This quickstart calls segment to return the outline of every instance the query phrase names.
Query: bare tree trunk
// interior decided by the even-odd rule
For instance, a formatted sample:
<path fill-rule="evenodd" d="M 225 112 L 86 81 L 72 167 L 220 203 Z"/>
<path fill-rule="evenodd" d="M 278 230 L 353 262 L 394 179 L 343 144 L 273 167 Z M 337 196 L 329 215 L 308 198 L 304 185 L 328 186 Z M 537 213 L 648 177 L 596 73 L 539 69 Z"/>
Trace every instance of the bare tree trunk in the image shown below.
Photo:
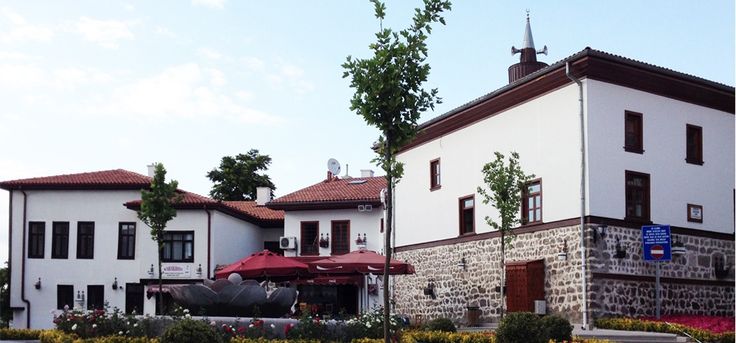
<path fill-rule="evenodd" d="M 501 294 L 500 313 L 500 317 L 502 320 L 504 316 L 505 304 L 505 246 L 505 234 L 503 230 L 501 230 L 501 243 L 500 241 L 501 247 L 500 252 L 501 256 L 500 261 L 500 274 Z"/>
<path fill-rule="evenodd" d="M 162 277 L 162 257 L 163 245 L 159 239 L 158 244 L 158 281 L 159 287 L 157 300 L 158 306 L 161 312 L 161 315 L 165 314 L 163 306 L 163 300 Z"/>
<path fill-rule="evenodd" d="M 386 141 L 384 155 L 386 166 L 387 190 L 385 199 L 386 205 L 386 209 L 385 252 L 385 259 L 383 279 L 383 319 L 384 343 L 390 343 L 390 315 L 389 280 L 390 262 L 392 254 L 391 247 L 392 222 L 393 192 L 392 185 L 394 176 L 392 174 L 391 158 L 392 154 L 391 149 L 391 139 L 390 134 L 387 130 L 384 134 Z"/>

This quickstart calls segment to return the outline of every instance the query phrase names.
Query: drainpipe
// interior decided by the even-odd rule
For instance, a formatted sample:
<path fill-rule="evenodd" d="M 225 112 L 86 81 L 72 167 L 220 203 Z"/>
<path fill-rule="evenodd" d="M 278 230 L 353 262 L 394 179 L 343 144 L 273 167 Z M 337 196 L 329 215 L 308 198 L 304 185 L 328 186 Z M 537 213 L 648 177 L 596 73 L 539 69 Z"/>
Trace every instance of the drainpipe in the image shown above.
<path fill-rule="evenodd" d="M 26 269 L 25 267 L 26 259 L 26 238 L 27 216 L 27 194 L 25 191 L 21 190 L 24 198 L 23 203 L 23 222 L 22 229 L 23 227 L 22 239 L 21 274 L 21 299 L 26 305 L 26 328 L 30 330 L 31 310 L 31 305 L 25 294 L 25 281 L 26 277 L 25 273 Z"/>
<path fill-rule="evenodd" d="M 9 208 L 8 239 L 8 265 L 10 273 L 12 275 L 13 266 L 13 248 L 12 244 L 13 238 L 13 200 L 13 191 L 12 188 L 9 192 Z M 12 279 L 11 275 L 8 275 L 8 294 L 11 294 L 12 283 Z"/>
<path fill-rule="evenodd" d="M 581 168 L 580 173 L 581 177 L 580 190 L 580 242 L 581 260 L 582 294 L 583 308 L 582 312 L 583 318 L 582 329 L 587 329 L 589 325 L 588 314 L 587 279 L 586 273 L 587 261 L 585 242 L 585 222 L 586 206 L 585 202 L 586 188 L 586 157 L 584 109 L 583 96 L 583 86 L 581 81 L 572 75 L 569 60 L 566 64 L 566 76 L 577 84 L 579 89 L 579 102 L 580 106 L 579 113 L 580 117 L 581 149 Z"/>
<path fill-rule="evenodd" d="M 211 211 L 204 205 L 204 209 L 207 214 L 207 279 L 210 279 L 211 275 L 211 245 L 212 247 L 211 238 Z"/>

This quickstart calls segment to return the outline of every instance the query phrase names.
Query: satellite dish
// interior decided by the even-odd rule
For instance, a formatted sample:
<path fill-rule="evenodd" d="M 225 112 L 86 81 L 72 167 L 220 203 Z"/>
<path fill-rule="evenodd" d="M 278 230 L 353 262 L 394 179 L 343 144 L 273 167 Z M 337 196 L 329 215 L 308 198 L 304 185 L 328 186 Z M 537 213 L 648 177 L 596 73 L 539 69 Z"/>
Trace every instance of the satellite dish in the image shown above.
<path fill-rule="evenodd" d="M 336 159 L 332 158 L 330 158 L 327 163 L 328 170 L 333 174 L 331 175 L 339 175 L 341 168 L 340 164 Z"/>

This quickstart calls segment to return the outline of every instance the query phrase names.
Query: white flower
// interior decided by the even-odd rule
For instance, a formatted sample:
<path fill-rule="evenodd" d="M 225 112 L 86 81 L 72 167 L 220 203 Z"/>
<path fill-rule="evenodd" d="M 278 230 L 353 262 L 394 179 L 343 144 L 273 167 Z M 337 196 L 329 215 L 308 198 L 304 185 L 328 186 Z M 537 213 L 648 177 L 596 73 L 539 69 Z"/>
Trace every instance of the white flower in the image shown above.
<path fill-rule="evenodd" d="M 186 313 L 184 317 L 187 318 L 191 318 L 191 315 L 187 313 L 187 315 Z"/>
<path fill-rule="evenodd" d="M 254 324 L 251 324 L 247 327 L 251 328 L 254 327 Z"/>
<path fill-rule="evenodd" d="M 93 324 L 92 327 L 93 329 L 97 327 L 97 324 Z"/>
<path fill-rule="evenodd" d="M 216 322 L 215 321 L 211 321 L 210 324 L 212 326 L 216 326 Z"/>
<path fill-rule="evenodd" d="M 275 327 L 275 324 L 271 323 L 273 324 L 270 324 L 270 327 L 273 329 L 275 329 L 276 325 Z"/>
<path fill-rule="evenodd" d="M 138 323 L 136 323 L 132 326 L 137 327 L 138 325 Z"/>
<path fill-rule="evenodd" d="M 123 331 L 119 331 L 118 333 L 119 335 L 123 335 Z"/>
<path fill-rule="evenodd" d="M 189 313 L 189 310 L 188 309 L 184 309 L 183 312 L 183 313 L 187 314 L 185 313 Z"/>
<path fill-rule="evenodd" d="M 71 329 L 74 330 L 78 329 L 77 328 L 77 324 L 74 324 Z"/>

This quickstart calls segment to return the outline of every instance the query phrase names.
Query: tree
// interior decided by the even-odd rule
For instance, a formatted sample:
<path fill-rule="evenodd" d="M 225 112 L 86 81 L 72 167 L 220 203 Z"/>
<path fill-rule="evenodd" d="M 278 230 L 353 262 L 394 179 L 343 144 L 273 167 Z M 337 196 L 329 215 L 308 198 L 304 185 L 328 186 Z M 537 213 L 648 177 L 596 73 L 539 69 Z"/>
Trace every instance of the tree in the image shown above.
<path fill-rule="evenodd" d="M 258 171 L 266 171 L 271 163 L 271 158 L 267 155 L 261 155 L 257 149 L 252 149 L 245 154 L 238 154 L 236 157 L 226 156 L 222 158 L 219 168 L 215 168 L 206 175 L 214 184 L 210 194 L 214 199 L 234 201 L 256 200 L 256 187 L 268 187 L 275 191 L 275 187 L 268 175 L 260 173 Z"/>
<path fill-rule="evenodd" d="M 390 309 L 388 283 L 389 262 L 391 258 L 392 212 L 393 188 L 403 175 L 403 166 L 395 160 L 395 156 L 401 146 L 409 142 L 416 134 L 417 121 L 422 113 L 441 101 L 436 88 L 426 92 L 422 87 L 429 74 L 430 67 L 425 61 L 427 57 L 427 50 L 426 40 L 431 32 L 431 24 L 436 22 L 445 23 L 441 13 L 452 8 L 449 0 L 424 0 L 424 9 L 416 9 L 412 25 L 408 28 L 397 32 L 381 27 L 376 35 L 376 42 L 369 45 L 373 53 L 372 58 L 362 59 L 354 59 L 349 55 L 344 65 L 344 78 L 351 77 L 350 87 L 355 89 L 350 108 L 363 118 L 368 124 L 379 129 L 381 135 L 376 146 L 377 156 L 373 161 L 385 172 L 387 181 L 385 249 L 386 259 L 383 278 L 384 290 L 384 338 L 387 343 L 390 339 L 389 326 Z M 374 5 L 375 16 L 381 23 L 384 18 L 386 7 L 380 0 L 370 0 Z"/>
<path fill-rule="evenodd" d="M 154 176 L 150 186 L 150 190 L 145 189 L 141 191 L 142 200 L 140 208 L 138 212 L 138 218 L 145 224 L 150 227 L 150 231 L 151 239 L 157 244 L 158 252 L 158 272 L 159 290 L 157 299 L 158 301 L 158 308 L 163 310 L 162 295 L 162 259 L 164 244 L 164 233 L 167 223 L 177 215 L 174 205 L 180 202 L 182 198 L 181 194 L 177 193 L 178 181 L 172 180 L 168 183 L 165 182 L 166 171 L 162 163 L 156 163 Z"/>
<path fill-rule="evenodd" d="M 534 175 L 525 175 L 519 163 L 519 154 L 513 151 L 508 160 L 508 165 L 504 162 L 505 156 L 499 152 L 495 152 L 495 160 L 487 163 L 482 167 L 483 180 L 488 191 L 481 187 L 477 187 L 477 192 L 481 195 L 483 204 L 490 204 L 499 212 L 500 224 L 488 216 L 484 217 L 488 225 L 500 232 L 501 238 L 500 260 L 501 272 L 501 317 L 503 317 L 504 306 L 505 262 L 505 247 L 509 247 L 515 236 L 513 231 L 516 226 L 521 223 L 519 216 L 519 208 L 521 204 L 523 191 Z"/>
<path fill-rule="evenodd" d="M 12 318 L 12 312 L 10 306 L 10 268 L 8 263 L 6 260 L 4 268 L 0 268 L 0 328 L 8 327 L 9 322 Z"/>

